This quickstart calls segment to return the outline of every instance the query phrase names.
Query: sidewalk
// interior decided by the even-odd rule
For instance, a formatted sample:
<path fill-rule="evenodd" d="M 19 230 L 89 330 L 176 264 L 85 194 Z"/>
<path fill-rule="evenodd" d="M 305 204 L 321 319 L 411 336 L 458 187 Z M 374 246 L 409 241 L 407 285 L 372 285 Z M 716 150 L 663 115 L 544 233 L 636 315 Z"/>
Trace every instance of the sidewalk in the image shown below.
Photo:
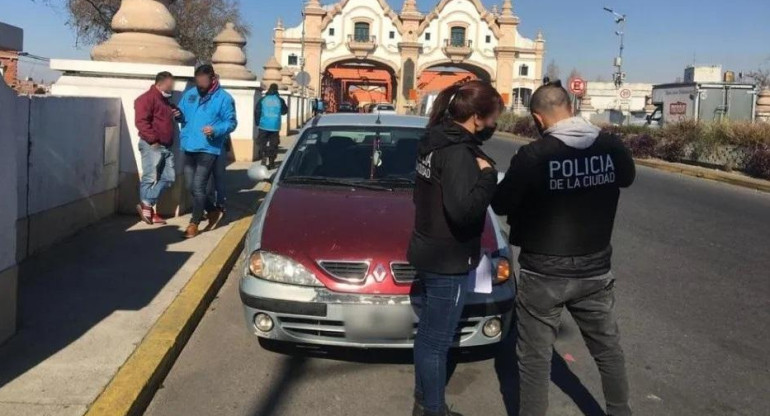
<path fill-rule="evenodd" d="M 65 242 L 27 260 L 20 265 L 19 282 L 20 322 L 18 334 L 0 347 L 0 415 L 29 416 L 56 416 L 83 415 L 161 315 L 228 231 L 232 222 L 252 214 L 261 193 L 245 174 L 249 163 L 235 163 L 228 168 L 228 214 L 219 228 L 190 240 L 183 240 L 182 233 L 189 221 L 189 215 L 171 219 L 166 226 L 151 226 L 138 222 L 136 217 L 115 216 L 83 230 Z"/>

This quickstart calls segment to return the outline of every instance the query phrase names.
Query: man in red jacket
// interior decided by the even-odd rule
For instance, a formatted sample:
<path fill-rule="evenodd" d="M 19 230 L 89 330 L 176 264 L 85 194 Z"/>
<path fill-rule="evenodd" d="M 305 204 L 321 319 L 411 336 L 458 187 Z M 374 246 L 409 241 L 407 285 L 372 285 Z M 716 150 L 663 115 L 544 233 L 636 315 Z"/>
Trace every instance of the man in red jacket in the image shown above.
<path fill-rule="evenodd" d="M 162 191 L 173 184 L 175 180 L 174 158 L 171 148 L 174 136 L 174 119 L 180 116 L 178 108 L 169 101 L 173 92 L 174 80 L 173 75 L 168 72 L 162 72 L 156 75 L 155 83 L 150 89 L 135 100 L 135 123 L 140 135 L 139 149 L 142 161 L 142 175 L 139 188 L 140 202 L 136 207 L 141 220 L 148 224 L 166 224 L 165 220 L 155 212 L 154 207 Z"/>

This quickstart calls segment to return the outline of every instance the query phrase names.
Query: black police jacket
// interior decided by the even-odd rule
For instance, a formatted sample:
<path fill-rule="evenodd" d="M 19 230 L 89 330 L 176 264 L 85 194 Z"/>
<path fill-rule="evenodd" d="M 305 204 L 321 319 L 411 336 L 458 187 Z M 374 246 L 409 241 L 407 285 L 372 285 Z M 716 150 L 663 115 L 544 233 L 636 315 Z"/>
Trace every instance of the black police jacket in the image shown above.
<path fill-rule="evenodd" d="M 481 141 L 461 126 L 451 121 L 430 129 L 420 141 L 418 153 L 416 181 L 413 198 L 415 205 L 415 224 L 407 255 L 409 261 L 419 271 L 443 274 L 466 274 L 478 265 L 480 258 L 480 239 L 485 226 L 487 210 L 496 189 L 497 173 L 493 168 L 479 169 L 476 157 L 495 163 L 480 149 Z"/>
<path fill-rule="evenodd" d="M 610 244 L 620 189 L 631 185 L 635 177 L 635 165 L 630 152 L 616 136 L 607 134 L 599 134 L 588 148 L 575 148 L 550 135 L 522 147 L 514 157 L 505 178 L 499 185 L 491 205 L 497 214 L 507 215 L 510 228 L 510 243 L 523 248 L 519 260 L 523 269 L 547 275 L 566 277 L 589 277 L 604 274 L 610 270 L 612 250 Z"/>

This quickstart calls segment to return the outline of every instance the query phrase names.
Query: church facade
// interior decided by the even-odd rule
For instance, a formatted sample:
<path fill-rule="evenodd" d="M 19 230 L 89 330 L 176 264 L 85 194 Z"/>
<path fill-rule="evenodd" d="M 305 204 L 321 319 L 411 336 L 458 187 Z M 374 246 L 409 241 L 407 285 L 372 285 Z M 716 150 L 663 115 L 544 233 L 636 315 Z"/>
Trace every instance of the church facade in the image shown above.
<path fill-rule="evenodd" d="M 534 40 L 523 37 L 518 30 L 519 18 L 514 15 L 511 0 L 504 0 L 500 9 L 487 10 L 479 0 L 441 0 L 427 13 L 418 12 L 415 0 L 405 0 L 400 11 L 393 10 L 385 0 L 342 0 L 334 4 L 323 5 L 317 0 L 309 0 L 303 11 L 304 20 L 298 27 L 286 28 L 279 22 L 274 31 L 275 58 L 283 69 L 296 73 L 303 69 L 310 75 L 309 87 L 333 105 L 367 94 L 379 97 L 371 100 L 393 102 L 401 112 L 409 111 L 426 91 L 437 86 L 436 77 L 450 75 L 456 80 L 466 73 L 468 78 L 488 80 L 494 84 L 509 106 L 526 104 L 532 92 L 541 82 L 546 41 L 539 32 Z"/>

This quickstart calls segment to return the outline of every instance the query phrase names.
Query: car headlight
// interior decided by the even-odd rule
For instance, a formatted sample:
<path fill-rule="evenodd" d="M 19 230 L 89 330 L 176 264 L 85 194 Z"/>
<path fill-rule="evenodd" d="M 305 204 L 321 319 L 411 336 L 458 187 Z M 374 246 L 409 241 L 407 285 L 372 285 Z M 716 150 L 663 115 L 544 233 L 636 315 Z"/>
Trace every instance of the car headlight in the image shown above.
<path fill-rule="evenodd" d="M 272 253 L 258 250 L 252 253 L 249 260 L 249 271 L 254 276 L 262 279 L 281 283 L 306 286 L 316 286 L 320 287 L 324 285 L 318 280 L 314 274 L 301 264 L 287 257 Z"/>
<path fill-rule="evenodd" d="M 508 259 L 503 257 L 498 257 L 495 269 L 495 283 L 504 283 L 510 278 L 511 274 L 511 270 L 510 263 Z"/>

